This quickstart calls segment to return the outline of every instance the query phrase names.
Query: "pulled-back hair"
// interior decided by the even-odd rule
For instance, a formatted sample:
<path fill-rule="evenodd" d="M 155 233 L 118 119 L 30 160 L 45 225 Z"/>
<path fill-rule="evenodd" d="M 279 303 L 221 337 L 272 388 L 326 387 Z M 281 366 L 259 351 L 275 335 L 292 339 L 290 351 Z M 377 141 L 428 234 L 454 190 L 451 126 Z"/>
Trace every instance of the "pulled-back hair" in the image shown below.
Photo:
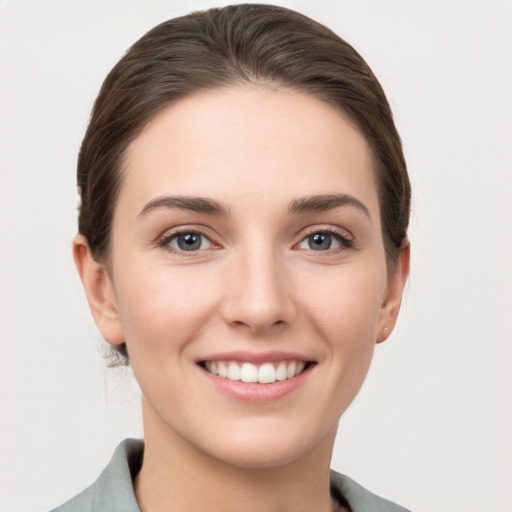
<path fill-rule="evenodd" d="M 229 86 L 257 84 L 288 88 L 310 95 L 339 109 L 349 116 L 369 143 L 376 161 L 375 177 L 378 188 L 383 240 L 389 270 L 393 271 L 401 245 L 407 237 L 411 191 L 399 135 L 395 126 L 390 108 L 381 86 L 369 67 L 355 49 L 326 27 L 292 10 L 269 5 L 246 4 L 212 9 L 169 20 L 152 29 L 134 44 L 108 74 L 97 97 L 79 155 L 77 177 L 81 200 L 79 215 L 79 232 L 86 237 L 93 257 L 99 261 L 107 261 L 113 216 L 123 178 L 123 159 L 129 145 L 155 116 L 171 104 L 194 93 Z M 118 348 L 125 357 L 127 348 L 123 345 Z"/>

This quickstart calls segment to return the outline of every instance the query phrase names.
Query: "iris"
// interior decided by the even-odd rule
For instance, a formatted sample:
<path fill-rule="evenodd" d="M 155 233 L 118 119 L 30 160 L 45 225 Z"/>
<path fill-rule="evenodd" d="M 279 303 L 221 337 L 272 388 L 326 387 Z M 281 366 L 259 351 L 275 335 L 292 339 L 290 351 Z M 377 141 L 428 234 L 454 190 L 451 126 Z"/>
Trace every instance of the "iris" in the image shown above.
<path fill-rule="evenodd" d="M 308 245 L 310 249 L 315 250 L 327 250 L 331 248 L 332 242 L 332 236 L 326 233 L 316 233 L 309 236 L 308 239 Z"/>

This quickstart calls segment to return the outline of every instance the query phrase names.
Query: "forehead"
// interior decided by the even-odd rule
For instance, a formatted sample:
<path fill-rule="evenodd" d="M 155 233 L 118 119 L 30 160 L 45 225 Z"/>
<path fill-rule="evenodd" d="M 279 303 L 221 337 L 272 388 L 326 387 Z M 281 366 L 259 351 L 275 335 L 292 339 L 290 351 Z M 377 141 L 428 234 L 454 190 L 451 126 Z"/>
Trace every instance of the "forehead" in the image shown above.
<path fill-rule="evenodd" d="M 265 87 L 238 87 L 205 92 L 188 97 L 170 106 L 153 119 L 138 138 L 129 147 L 125 159 L 123 183 L 119 200 L 120 204 L 140 205 L 152 197 L 160 194 L 211 196 L 230 204 L 239 199 L 243 201 L 259 199 L 260 206 L 264 206 L 266 197 L 272 196 L 272 202 L 276 201 L 275 192 L 287 203 L 295 197 L 311 194 L 342 193 L 353 194 L 371 209 L 379 210 L 372 152 L 366 140 L 346 115 L 332 106 L 305 94 L 284 89 L 273 90 Z"/>

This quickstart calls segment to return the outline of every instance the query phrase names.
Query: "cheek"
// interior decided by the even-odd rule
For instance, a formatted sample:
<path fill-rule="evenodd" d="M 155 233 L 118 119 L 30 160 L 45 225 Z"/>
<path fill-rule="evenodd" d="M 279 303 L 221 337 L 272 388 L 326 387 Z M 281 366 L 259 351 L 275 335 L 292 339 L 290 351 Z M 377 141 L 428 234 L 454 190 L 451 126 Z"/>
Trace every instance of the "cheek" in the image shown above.
<path fill-rule="evenodd" d="M 348 344 L 358 341 L 362 342 L 366 339 L 374 342 L 378 327 L 378 322 L 386 284 L 385 268 L 365 266 L 359 269 L 341 269 L 334 273 L 327 273 L 323 276 L 317 274 L 314 279 L 307 285 L 309 292 L 305 294 L 308 298 L 306 307 L 312 312 L 311 316 L 316 319 L 317 327 L 321 329 L 329 339 Z"/>
<path fill-rule="evenodd" d="M 165 267 L 158 267 L 137 272 L 133 266 L 125 268 L 131 268 L 130 276 L 125 276 L 119 280 L 122 284 L 116 291 L 119 312 L 125 337 L 129 350 L 136 351 L 142 346 L 149 357 L 154 349 L 161 357 L 162 351 L 174 352 L 196 335 L 205 325 L 207 317 L 214 310 L 218 299 L 216 290 L 220 289 L 213 276 L 203 275 L 204 273 Z"/>
<path fill-rule="evenodd" d="M 385 269 L 381 272 L 377 269 L 373 272 L 367 268 L 358 272 L 340 273 L 339 278 L 325 281 L 324 294 L 315 287 L 315 293 L 311 295 L 309 303 L 314 310 L 310 317 L 316 319 L 315 327 L 324 341 L 326 362 L 329 366 L 328 370 L 332 396 L 335 397 L 325 411 L 326 415 L 334 413 L 328 408 L 332 407 L 337 418 L 343 413 L 357 394 L 363 383 L 370 367 L 377 337 L 382 300 L 386 284 Z"/>

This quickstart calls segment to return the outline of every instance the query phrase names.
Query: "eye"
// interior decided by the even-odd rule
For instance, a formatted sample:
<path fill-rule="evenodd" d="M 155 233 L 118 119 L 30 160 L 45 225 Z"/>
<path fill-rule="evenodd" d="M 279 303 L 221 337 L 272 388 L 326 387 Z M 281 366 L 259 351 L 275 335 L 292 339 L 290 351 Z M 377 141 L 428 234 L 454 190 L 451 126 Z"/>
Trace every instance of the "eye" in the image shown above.
<path fill-rule="evenodd" d="M 214 245 L 210 239 L 201 233 L 191 231 L 189 232 L 180 232 L 167 237 L 162 241 L 162 245 L 167 246 L 177 251 L 184 252 L 192 252 L 214 248 Z"/>
<path fill-rule="evenodd" d="M 339 234 L 327 231 L 317 231 L 310 234 L 301 240 L 297 246 L 300 249 L 316 251 L 326 251 L 352 247 L 352 242 L 343 236 Z"/>

